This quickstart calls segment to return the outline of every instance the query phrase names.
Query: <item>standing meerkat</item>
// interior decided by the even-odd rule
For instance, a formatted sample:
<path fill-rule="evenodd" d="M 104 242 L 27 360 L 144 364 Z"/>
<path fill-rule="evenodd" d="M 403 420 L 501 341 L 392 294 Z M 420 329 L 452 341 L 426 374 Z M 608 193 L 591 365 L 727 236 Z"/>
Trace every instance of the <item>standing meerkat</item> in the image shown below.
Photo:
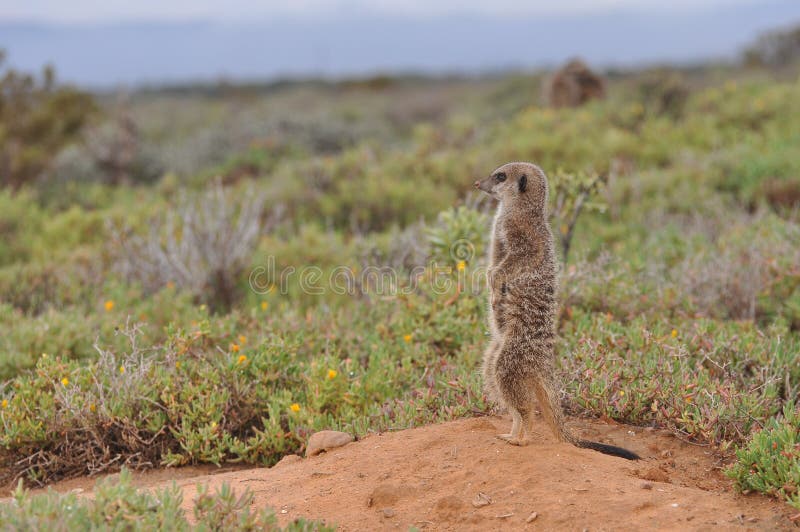
<path fill-rule="evenodd" d="M 511 432 L 497 436 L 515 445 L 529 444 L 535 399 L 539 404 L 543 416 L 559 440 L 578 446 L 629 459 L 639 459 L 638 455 L 623 448 L 580 439 L 567 429 L 559 399 L 559 388 L 555 373 L 555 319 L 557 307 L 557 262 L 553 237 L 546 216 L 548 189 L 546 176 L 540 168 L 530 163 L 516 162 L 501 166 L 485 179 L 475 182 L 475 186 L 500 201 L 493 224 L 489 254 L 488 284 L 489 288 L 489 323 L 491 338 L 483 358 L 483 372 L 486 390 L 491 399 L 508 408 L 513 420 Z"/>

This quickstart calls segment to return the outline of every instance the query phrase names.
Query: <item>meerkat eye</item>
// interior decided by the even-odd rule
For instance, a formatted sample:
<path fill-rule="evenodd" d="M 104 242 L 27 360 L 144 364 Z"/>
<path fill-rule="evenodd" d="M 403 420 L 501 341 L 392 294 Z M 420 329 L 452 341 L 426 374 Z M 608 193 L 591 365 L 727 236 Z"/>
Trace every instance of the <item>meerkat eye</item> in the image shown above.
<path fill-rule="evenodd" d="M 505 181 L 507 177 L 505 173 L 504 172 L 500 172 L 495 175 L 495 179 L 499 182 L 503 182 Z"/>

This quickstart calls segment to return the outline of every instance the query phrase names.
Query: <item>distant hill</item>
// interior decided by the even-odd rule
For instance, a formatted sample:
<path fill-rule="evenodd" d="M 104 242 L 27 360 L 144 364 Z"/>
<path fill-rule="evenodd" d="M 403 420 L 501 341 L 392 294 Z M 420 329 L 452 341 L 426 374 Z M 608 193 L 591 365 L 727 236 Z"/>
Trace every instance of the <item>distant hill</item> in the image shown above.
<path fill-rule="evenodd" d="M 627 66 L 653 62 L 693 62 L 706 59 L 731 58 L 762 31 L 800 21 L 800 2 L 793 0 L 768 0 L 760 4 L 650 12 L 628 9 L 593 15 L 528 16 L 520 17 L 439 16 L 431 18 L 392 17 L 374 14 L 360 14 L 327 18 L 323 20 L 277 19 L 234 24 L 208 21 L 180 22 L 143 22 L 94 25 L 53 25 L 0 21 L 0 47 L 7 48 L 11 64 L 30 70 L 50 61 L 56 65 L 61 78 L 86 86 L 98 87 L 226 78 L 234 80 L 316 76 L 337 77 L 381 72 L 472 73 L 511 68 L 531 68 L 556 64 L 577 54 L 600 66 Z"/>

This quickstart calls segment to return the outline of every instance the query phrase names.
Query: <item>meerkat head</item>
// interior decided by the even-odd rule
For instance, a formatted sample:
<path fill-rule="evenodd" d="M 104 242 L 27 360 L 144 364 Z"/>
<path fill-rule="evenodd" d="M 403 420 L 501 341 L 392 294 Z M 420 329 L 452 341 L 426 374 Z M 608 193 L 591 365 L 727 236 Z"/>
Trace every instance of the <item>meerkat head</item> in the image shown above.
<path fill-rule="evenodd" d="M 474 183 L 475 187 L 485 192 L 502 203 L 509 205 L 516 204 L 526 205 L 538 212 L 543 214 L 546 208 L 548 192 L 547 180 L 543 171 L 537 166 L 531 163 L 521 162 L 512 162 L 501 166 L 495 170 L 487 177 Z"/>

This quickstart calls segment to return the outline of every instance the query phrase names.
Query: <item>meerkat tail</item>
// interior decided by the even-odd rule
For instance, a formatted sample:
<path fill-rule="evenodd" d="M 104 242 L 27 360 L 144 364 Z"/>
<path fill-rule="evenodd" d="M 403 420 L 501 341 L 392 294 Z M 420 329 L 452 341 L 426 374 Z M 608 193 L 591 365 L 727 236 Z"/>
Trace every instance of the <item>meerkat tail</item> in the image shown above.
<path fill-rule="evenodd" d="M 534 382 L 534 390 L 544 418 L 559 439 L 570 443 L 580 448 L 591 449 L 606 454 L 632 460 L 639 460 L 640 456 L 629 450 L 619 447 L 581 439 L 574 435 L 567 429 L 554 383 L 548 377 L 550 373 L 538 374 Z"/>
<path fill-rule="evenodd" d="M 578 440 L 574 443 L 577 447 L 591 449 L 606 454 L 623 458 L 629 460 L 638 460 L 642 458 L 637 454 L 624 448 L 619 447 L 586 440 Z"/>

